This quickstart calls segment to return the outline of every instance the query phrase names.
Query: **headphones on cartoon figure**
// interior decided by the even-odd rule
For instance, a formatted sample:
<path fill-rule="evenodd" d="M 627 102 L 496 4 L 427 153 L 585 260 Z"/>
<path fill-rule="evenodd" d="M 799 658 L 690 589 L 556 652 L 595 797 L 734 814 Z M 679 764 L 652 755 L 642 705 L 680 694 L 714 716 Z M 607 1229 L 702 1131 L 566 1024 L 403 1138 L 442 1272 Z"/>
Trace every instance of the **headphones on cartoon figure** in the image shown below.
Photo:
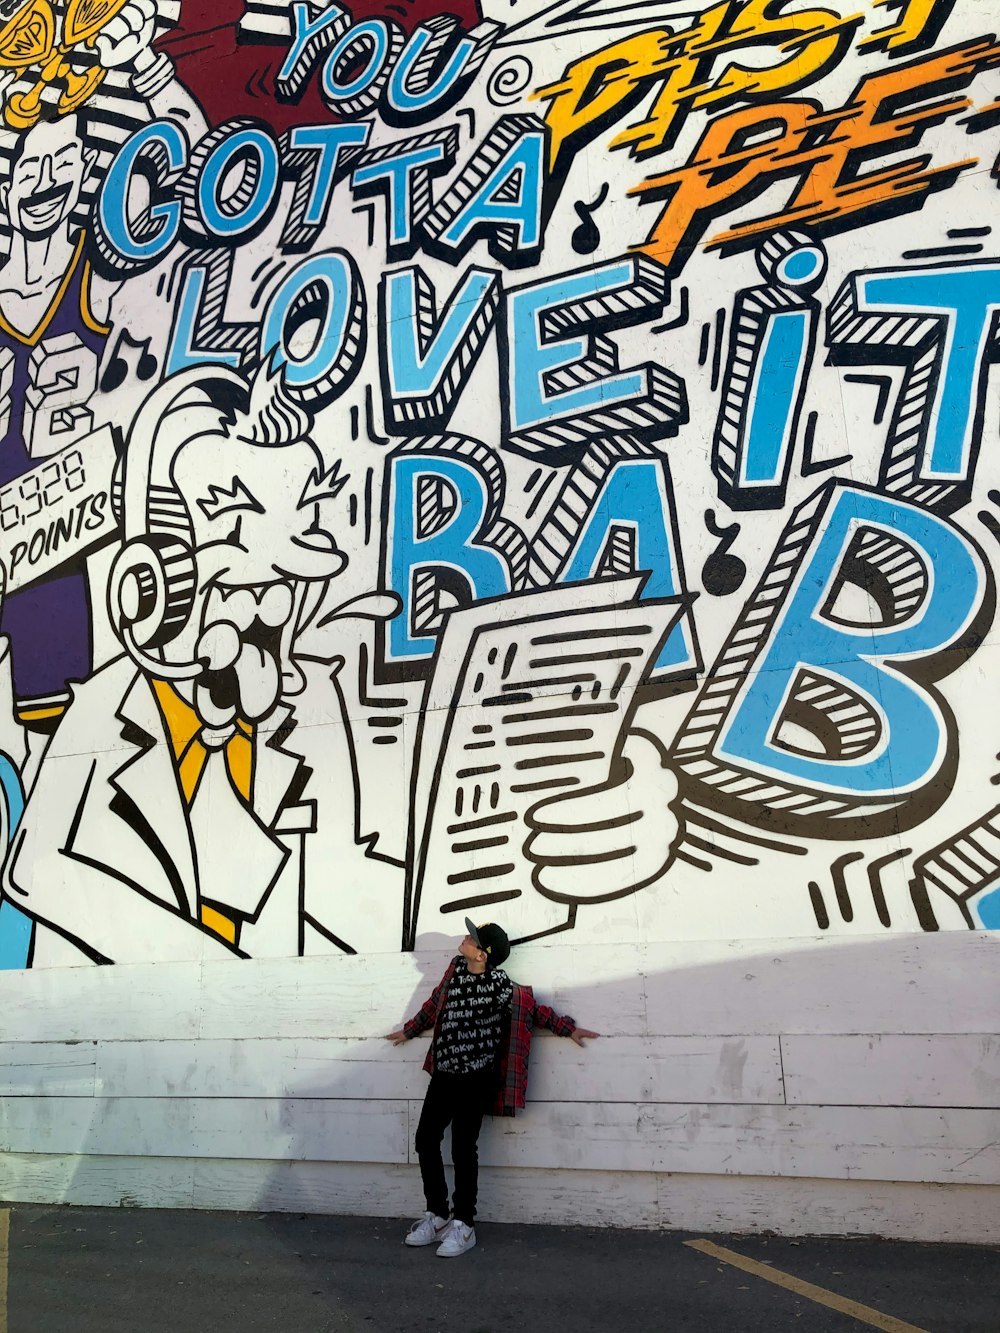
<path fill-rule="evenodd" d="M 246 403 L 249 390 L 245 379 L 225 366 L 194 367 L 170 377 L 149 396 L 137 415 L 120 462 L 120 516 L 124 544 L 113 561 L 108 582 L 108 611 L 115 631 L 132 660 L 153 675 L 170 680 L 193 679 L 204 672 L 204 661 L 170 664 L 151 654 L 178 636 L 190 619 L 198 586 L 193 531 L 187 505 L 171 479 L 174 460 L 187 439 L 182 435 L 171 445 L 156 444 L 165 419 L 187 407 L 212 406 L 229 411 L 235 399 Z"/>

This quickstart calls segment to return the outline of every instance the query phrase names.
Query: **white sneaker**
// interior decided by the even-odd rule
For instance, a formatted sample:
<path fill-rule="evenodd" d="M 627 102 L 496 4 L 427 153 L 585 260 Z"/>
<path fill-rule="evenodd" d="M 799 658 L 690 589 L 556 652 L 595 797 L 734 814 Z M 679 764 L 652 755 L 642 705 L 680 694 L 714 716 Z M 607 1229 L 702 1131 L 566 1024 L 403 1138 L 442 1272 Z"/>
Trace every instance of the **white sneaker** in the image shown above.
<path fill-rule="evenodd" d="M 476 1236 L 474 1228 L 454 1219 L 436 1252 L 439 1257 L 458 1257 L 476 1245 Z"/>
<path fill-rule="evenodd" d="M 404 1239 L 404 1243 L 411 1246 L 424 1246 L 441 1241 L 448 1231 L 450 1224 L 448 1220 L 435 1215 L 433 1212 L 427 1211 L 421 1218 L 414 1222 Z"/>

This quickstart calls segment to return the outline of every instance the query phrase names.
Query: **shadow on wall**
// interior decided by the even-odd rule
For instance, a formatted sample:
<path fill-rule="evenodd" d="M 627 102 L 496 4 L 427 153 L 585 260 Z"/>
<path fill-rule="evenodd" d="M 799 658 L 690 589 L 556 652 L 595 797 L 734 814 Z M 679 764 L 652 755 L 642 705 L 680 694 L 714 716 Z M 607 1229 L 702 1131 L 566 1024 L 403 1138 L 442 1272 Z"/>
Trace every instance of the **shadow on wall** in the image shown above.
<path fill-rule="evenodd" d="M 963 971 L 950 947 L 934 953 L 925 937 L 816 946 L 814 941 L 752 954 L 733 943 L 724 960 L 546 990 L 541 997 L 607 1034 L 583 1050 L 542 1032 L 533 1051 L 528 1107 L 514 1121 L 486 1118 L 481 1139 L 481 1210 L 493 1215 L 552 1220 L 512 1206 L 527 1177 L 548 1175 L 539 1189 L 590 1195 L 577 1214 L 595 1224 L 629 1225 L 628 1198 L 635 1189 L 635 1225 L 650 1225 L 645 1174 L 671 1179 L 666 1193 L 689 1200 L 657 1204 L 658 1226 L 706 1226 L 686 1214 L 691 1195 L 676 1189 L 679 1177 L 716 1178 L 727 1196 L 757 1193 L 750 1230 L 784 1227 L 769 1211 L 768 1187 L 784 1176 L 790 1191 L 801 1186 L 810 1223 L 792 1232 L 844 1232 L 843 1217 L 854 1214 L 858 1233 L 896 1232 L 895 1209 L 939 1214 L 945 1230 L 964 1211 L 954 1187 L 1000 1185 L 1000 1153 L 994 1141 L 1000 1094 L 1000 1036 L 984 1037 L 979 1026 L 996 1028 L 1000 989 L 990 935 L 963 938 L 976 951 Z M 423 1201 L 412 1141 L 427 1078 L 420 1070 L 427 1046 L 420 1040 L 406 1066 L 408 1166 L 387 1168 L 340 1160 L 351 1129 L 338 1104 L 325 1103 L 327 1141 L 318 1145 L 314 1125 L 291 1129 L 286 1160 L 262 1184 L 256 1207 L 304 1214 L 349 1211 L 399 1219 L 420 1215 Z M 358 1089 L 330 1079 L 300 1084 L 283 1103 L 294 1123 L 295 1100 L 350 1098 Z M 358 1181 L 369 1172 L 381 1196 L 375 1204 L 359 1205 Z M 386 1244 L 400 1243 L 399 1222 L 381 1234 Z M 931 1202 L 918 1192 L 929 1183 L 936 1192 Z M 862 1187 L 848 1202 L 841 1193 L 851 1185 Z M 338 1198 L 337 1175 L 343 1176 L 344 1203 Z M 412 1048 L 388 1052 L 389 1063 Z M 990 1207 L 979 1190 L 984 1220 Z M 526 963 L 515 970 L 527 980 Z"/>

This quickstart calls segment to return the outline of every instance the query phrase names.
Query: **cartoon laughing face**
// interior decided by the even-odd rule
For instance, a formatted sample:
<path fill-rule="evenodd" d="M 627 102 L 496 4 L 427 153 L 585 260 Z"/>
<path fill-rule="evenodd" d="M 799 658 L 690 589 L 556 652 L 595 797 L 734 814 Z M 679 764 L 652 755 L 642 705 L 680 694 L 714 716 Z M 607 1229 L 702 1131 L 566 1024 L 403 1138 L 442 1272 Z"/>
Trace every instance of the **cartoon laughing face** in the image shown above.
<path fill-rule="evenodd" d="M 80 199 L 89 172 L 96 157 L 95 152 L 83 148 L 77 116 L 69 115 L 56 120 L 41 122 L 20 138 L 9 181 L 0 186 L 0 206 L 9 215 L 12 228 L 28 240 L 44 240 L 67 224 Z"/>
<path fill-rule="evenodd" d="M 280 699 L 300 692 L 303 678 L 291 652 L 296 634 L 318 607 L 327 584 L 343 570 L 348 560 L 334 538 L 329 504 L 347 482 L 338 459 L 328 468 L 310 435 L 311 416 L 285 393 L 280 370 L 261 368 L 237 407 L 220 406 L 209 391 L 198 401 L 185 394 L 156 422 L 156 450 L 165 450 L 173 492 L 182 502 L 191 531 L 195 574 L 193 602 L 183 628 L 162 647 L 163 665 L 197 662 L 202 669 L 180 687 L 207 728 L 223 732 L 239 719 L 255 723 L 267 718 Z M 237 380 L 231 372 L 205 367 L 204 382 L 210 389 L 213 379 Z M 170 380 L 158 392 L 169 394 Z"/>

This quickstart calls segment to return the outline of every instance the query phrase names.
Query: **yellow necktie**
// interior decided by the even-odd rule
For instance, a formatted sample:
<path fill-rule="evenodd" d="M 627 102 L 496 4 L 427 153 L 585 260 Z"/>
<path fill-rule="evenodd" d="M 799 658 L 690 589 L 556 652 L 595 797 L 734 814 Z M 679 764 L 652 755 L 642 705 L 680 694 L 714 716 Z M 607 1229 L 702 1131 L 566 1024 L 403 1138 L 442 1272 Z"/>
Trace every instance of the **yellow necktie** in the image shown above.
<path fill-rule="evenodd" d="M 167 727 L 182 792 L 187 806 L 192 803 L 210 751 L 201 740 L 202 723 L 195 711 L 167 682 L 153 680 L 152 685 Z M 238 718 L 235 733 L 223 747 L 229 776 L 237 793 L 249 807 L 251 797 L 253 768 L 253 725 Z M 236 942 L 236 922 L 203 902 L 200 908 L 200 922 L 230 943 Z"/>

